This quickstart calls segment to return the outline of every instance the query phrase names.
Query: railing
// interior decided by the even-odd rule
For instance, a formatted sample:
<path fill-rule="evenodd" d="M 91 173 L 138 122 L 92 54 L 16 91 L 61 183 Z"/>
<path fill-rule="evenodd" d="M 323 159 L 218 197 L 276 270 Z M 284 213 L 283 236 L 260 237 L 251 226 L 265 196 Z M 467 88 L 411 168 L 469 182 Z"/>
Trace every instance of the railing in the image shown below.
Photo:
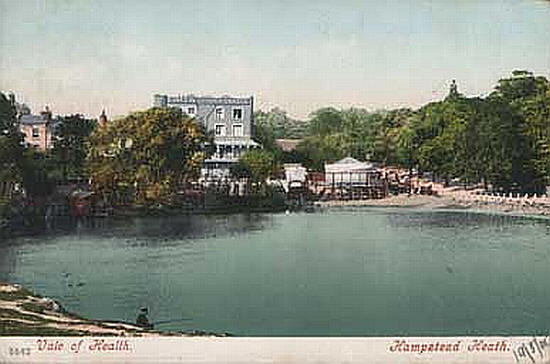
<path fill-rule="evenodd" d="M 455 200 L 466 202 L 490 204 L 506 204 L 523 206 L 542 207 L 550 207 L 550 199 L 547 195 L 511 193 L 494 192 L 480 191 L 481 190 L 473 191 L 466 191 L 462 190 L 460 191 L 456 191 L 449 193 Z"/>

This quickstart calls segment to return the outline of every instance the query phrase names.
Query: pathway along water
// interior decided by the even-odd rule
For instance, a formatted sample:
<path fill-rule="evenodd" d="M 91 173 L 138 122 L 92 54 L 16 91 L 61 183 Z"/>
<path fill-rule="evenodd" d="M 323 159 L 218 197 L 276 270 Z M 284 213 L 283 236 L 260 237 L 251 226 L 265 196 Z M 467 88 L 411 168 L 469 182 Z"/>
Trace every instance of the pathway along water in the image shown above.
<path fill-rule="evenodd" d="M 76 226 L 60 226 L 41 236 L 20 237 L 0 243 L 0 280 L 20 283 L 44 295 L 58 299 L 69 310 L 93 319 L 134 321 L 140 307 L 148 306 L 150 319 L 166 330 L 201 330 L 253 336 L 280 336 L 431 335 L 544 334 L 550 325 L 550 283 L 550 226 L 548 220 L 458 211 L 438 211 L 372 208 L 328 210 L 320 213 L 211 215 L 121 220 L 101 220 Z"/>

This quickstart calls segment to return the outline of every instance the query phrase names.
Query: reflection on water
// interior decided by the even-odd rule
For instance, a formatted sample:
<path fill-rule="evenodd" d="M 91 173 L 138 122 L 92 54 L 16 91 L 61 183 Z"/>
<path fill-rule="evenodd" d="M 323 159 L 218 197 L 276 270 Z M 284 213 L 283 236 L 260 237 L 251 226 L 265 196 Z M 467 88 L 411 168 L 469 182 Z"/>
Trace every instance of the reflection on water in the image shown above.
<path fill-rule="evenodd" d="M 62 219 L 49 223 L 47 235 L 82 234 L 90 234 L 95 236 L 112 237 L 124 236 L 137 238 L 156 239 L 167 241 L 177 238 L 212 237 L 221 234 L 237 234 L 252 230 L 262 230 L 265 224 L 269 223 L 269 219 L 263 214 L 228 214 L 226 215 L 191 215 L 160 217 L 144 217 L 111 219 L 101 218 L 76 220 L 72 219 Z"/>
<path fill-rule="evenodd" d="M 543 333 L 550 319 L 550 286 L 545 282 L 550 274 L 550 240 L 548 220 L 527 219 L 507 216 L 464 212 L 391 209 L 343 209 L 313 214 L 249 214 L 96 220 L 76 223 L 57 223 L 47 234 L 17 238 L 0 243 L 0 279 L 21 283 L 43 294 L 57 298 L 71 310 L 92 318 L 134 321 L 139 307 L 148 305 L 151 317 L 161 329 L 229 332 L 238 335 L 430 335 Z"/>

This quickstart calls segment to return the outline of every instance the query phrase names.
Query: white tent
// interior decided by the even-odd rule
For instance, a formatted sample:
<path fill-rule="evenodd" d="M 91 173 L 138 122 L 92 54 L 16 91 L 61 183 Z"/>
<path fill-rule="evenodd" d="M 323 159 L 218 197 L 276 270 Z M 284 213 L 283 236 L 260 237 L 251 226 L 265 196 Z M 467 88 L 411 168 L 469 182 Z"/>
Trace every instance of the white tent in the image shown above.
<path fill-rule="evenodd" d="M 348 157 L 332 164 L 325 164 L 325 181 L 327 184 L 350 183 L 365 183 L 370 184 L 372 181 L 372 177 L 377 171 L 371 162 L 362 162 L 350 157 Z"/>

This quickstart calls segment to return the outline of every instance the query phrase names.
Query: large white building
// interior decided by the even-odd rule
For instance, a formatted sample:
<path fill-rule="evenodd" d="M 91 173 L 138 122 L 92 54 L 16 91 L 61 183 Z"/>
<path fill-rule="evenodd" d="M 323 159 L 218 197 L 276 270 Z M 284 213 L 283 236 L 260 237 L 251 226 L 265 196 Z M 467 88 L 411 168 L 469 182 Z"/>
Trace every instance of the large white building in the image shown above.
<path fill-rule="evenodd" d="M 155 94 L 153 98 L 153 106 L 178 108 L 190 116 L 197 118 L 208 130 L 214 134 L 215 152 L 210 158 L 205 161 L 202 174 L 206 178 L 217 178 L 229 176 L 229 166 L 236 162 L 245 151 L 261 147 L 252 139 L 253 131 L 253 97 L 241 98 L 228 96 L 216 97 L 202 97 L 191 95 L 182 95 L 172 96 Z"/>

